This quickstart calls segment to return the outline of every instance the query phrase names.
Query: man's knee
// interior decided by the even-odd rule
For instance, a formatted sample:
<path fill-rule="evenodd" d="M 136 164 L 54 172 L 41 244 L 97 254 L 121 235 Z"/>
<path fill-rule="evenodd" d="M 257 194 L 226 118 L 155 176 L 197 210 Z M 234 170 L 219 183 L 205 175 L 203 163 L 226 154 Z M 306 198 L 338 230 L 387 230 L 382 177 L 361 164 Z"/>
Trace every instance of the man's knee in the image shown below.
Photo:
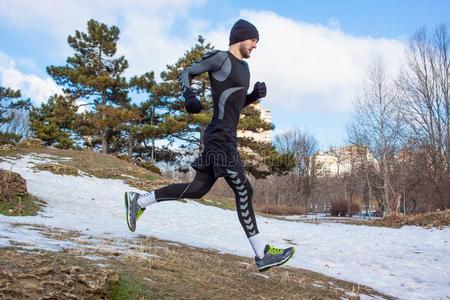
<path fill-rule="evenodd" d="M 206 194 L 208 193 L 212 186 L 207 181 L 203 181 L 196 179 L 194 179 L 191 183 L 187 192 L 187 196 L 191 198 L 197 199 L 202 197 Z"/>
<path fill-rule="evenodd" d="M 239 174 L 238 176 L 234 177 L 228 177 L 227 180 L 228 183 L 233 190 L 236 196 L 243 196 L 244 194 L 250 196 L 246 198 L 251 198 L 253 193 L 253 189 L 247 177 L 243 174 Z"/>
<path fill-rule="evenodd" d="M 244 183 L 245 190 L 246 190 L 248 194 L 252 195 L 253 194 L 253 190 L 252 186 L 248 180 L 248 178 L 245 178 Z"/>

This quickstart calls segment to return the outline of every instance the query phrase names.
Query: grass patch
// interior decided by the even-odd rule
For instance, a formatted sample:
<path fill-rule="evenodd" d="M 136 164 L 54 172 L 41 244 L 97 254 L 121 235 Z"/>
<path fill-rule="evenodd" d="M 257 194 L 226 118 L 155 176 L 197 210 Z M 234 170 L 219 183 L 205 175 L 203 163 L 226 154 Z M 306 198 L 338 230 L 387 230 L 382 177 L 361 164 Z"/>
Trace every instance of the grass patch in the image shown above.
<path fill-rule="evenodd" d="M 145 179 L 149 180 L 153 180 L 151 181 L 156 180 L 161 178 L 159 176 L 150 174 L 151 175 L 147 175 L 145 178 Z"/>
<path fill-rule="evenodd" d="M 2 157 L 19 158 L 24 155 L 31 155 L 35 154 L 49 157 L 55 163 L 38 163 L 34 168 L 38 170 L 44 170 L 61 175 L 81 175 L 80 172 L 99 178 L 118 179 L 125 180 L 129 184 L 137 188 L 148 190 L 153 190 L 159 187 L 170 183 L 170 180 L 166 179 L 160 175 L 144 168 L 130 163 L 113 155 L 81 150 L 66 150 L 48 147 L 29 147 L 17 146 L 11 149 L 0 150 L 0 161 L 2 161 Z"/>
<path fill-rule="evenodd" d="M 160 240 L 143 236 L 137 239 L 123 240 L 128 246 L 126 252 L 118 252 L 111 248 L 90 249 L 86 247 L 51 253 L 43 251 L 32 252 L 0 251 L 0 265 L 4 265 L 14 275 L 4 279 L 10 283 L 8 290 L 13 299 L 38 299 L 44 293 L 54 292 L 58 299 L 65 299 L 68 292 L 78 299 L 203 299 L 356 299 L 363 295 L 388 299 L 394 299 L 368 287 L 329 277 L 319 273 L 295 268 L 275 268 L 263 273 L 258 272 L 252 259 Z M 99 261 L 85 259 L 88 254 L 104 258 L 100 267 Z M 38 276 L 33 285 L 29 284 L 30 276 L 20 276 L 25 273 Z M 48 289 L 48 278 L 56 283 Z M 107 244 L 114 247 L 114 240 L 109 240 Z M 69 280 L 73 285 L 59 284 Z M 23 290 L 24 285 L 31 289 Z M 2 280 L 2 272 L 0 272 L 0 283 Z M 22 245 L 15 245 L 16 249 Z"/>
<path fill-rule="evenodd" d="M 23 196 L 15 195 L 8 201 L 0 201 L 0 214 L 8 216 L 35 216 L 41 209 L 46 203 L 34 196 L 28 194 L 27 196 Z"/>
<path fill-rule="evenodd" d="M 405 214 L 393 212 L 383 218 L 369 219 L 363 219 L 347 217 L 334 217 L 314 219 L 299 219 L 291 220 L 280 217 L 278 219 L 295 222 L 302 222 L 319 224 L 320 223 L 339 223 L 352 225 L 369 226 L 380 227 L 395 228 L 397 229 L 403 226 L 420 226 L 428 229 L 433 228 L 441 229 L 450 226 L 450 208 L 445 210 L 440 210 L 422 213 L 409 214 Z"/>
<path fill-rule="evenodd" d="M 289 207 L 281 205 L 268 205 L 270 206 L 262 205 L 254 205 L 254 209 L 257 214 L 260 215 L 273 218 L 278 216 L 295 215 L 305 215 L 305 210 L 301 207 Z M 236 210 L 235 198 L 221 197 L 214 195 L 208 195 L 200 199 L 193 199 L 193 200 L 205 205 L 217 207 L 225 209 Z"/>
<path fill-rule="evenodd" d="M 33 168 L 39 170 L 43 171 L 47 171 L 60 175 L 67 175 L 78 176 L 79 174 L 77 169 L 71 166 L 55 164 L 39 164 Z"/>
<path fill-rule="evenodd" d="M 281 205 L 258 205 L 255 207 L 255 211 L 266 215 L 286 216 L 287 215 L 304 215 L 306 210 L 302 207 L 292 207 Z"/>
<path fill-rule="evenodd" d="M 192 199 L 200 203 L 205 205 L 217 207 L 225 209 L 235 210 L 236 208 L 235 203 L 235 199 L 233 198 L 220 197 L 213 195 L 207 195 L 207 196 L 200 199 Z"/>
<path fill-rule="evenodd" d="M 427 228 L 442 228 L 450 225 L 450 208 L 445 210 L 439 210 L 430 212 L 411 214 L 405 214 L 394 212 L 391 213 L 382 219 L 371 221 L 376 225 L 390 227 L 398 228 L 407 225 L 412 225 L 421 226 Z"/>
<path fill-rule="evenodd" d="M 43 155 L 51 155 L 51 159 L 56 161 L 61 166 L 66 166 L 71 170 L 75 169 L 99 178 L 113 178 L 111 177 L 124 178 L 123 174 L 137 178 L 145 179 L 154 178 L 162 179 L 164 178 L 150 171 L 120 159 L 112 155 L 95 152 L 79 150 L 66 150 L 48 147 L 26 147 L 16 146 L 15 148 L 5 151 L 0 151 L 0 156 L 20 157 L 22 155 L 36 154 Z"/>
<path fill-rule="evenodd" d="M 109 299 L 114 300 L 129 300 L 142 299 L 145 297 L 146 293 L 145 289 L 142 284 L 137 281 L 127 277 L 121 274 L 118 281 L 112 284 L 109 289 L 110 295 Z"/>
<path fill-rule="evenodd" d="M 131 284 L 138 282 L 145 292 L 142 296 L 134 299 L 344 299 L 359 299 L 356 297 L 348 297 L 352 293 L 370 295 L 381 295 L 386 299 L 392 299 L 391 297 L 383 295 L 367 287 L 335 279 L 318 273 L 305 270 L 290 268 L 274 268 L 261 274 L 257 271 L 253 259 L 227 254 L 222 254 L 212 250 L 201 249 L 179 244 L 171 244 L 155 239 L 142 237 L 138 243 L 130 248 L 138 252 L 151 254 L 156 256 L 143 258 L 136 255 L 131 255 L 123 258 L 117 257 L 109 260 L 110 265 L 132 280 Z M 138 286 L 135 290 L 141 290 Z"/>

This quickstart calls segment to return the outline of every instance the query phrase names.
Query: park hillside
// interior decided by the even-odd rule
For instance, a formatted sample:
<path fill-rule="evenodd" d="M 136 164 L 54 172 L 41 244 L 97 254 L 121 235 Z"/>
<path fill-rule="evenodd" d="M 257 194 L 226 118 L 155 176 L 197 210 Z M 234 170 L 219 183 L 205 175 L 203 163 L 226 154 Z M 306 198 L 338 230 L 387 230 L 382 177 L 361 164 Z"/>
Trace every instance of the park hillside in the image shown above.
<path fill-rule="evenodd" d="M 61 90 L 39 106 L 11 87 L 0 86 L 0 299 L 37 299 L 42 297 L 62 299 L 155 299 L 167 298 L 208 299 L 214 298 L 359 299 L 441 299 L 450 295 L 448 246 L 450 242 L 450 33 L 447 25 L 438 25 L 433 30 L 419 29 L 411 35 L 401 71 L 393 77 L 382 57 L 375 58 L 355 101 L 347 127 L 347 136 L 342 145 L 321 149 L 315 136 L 305 129 L 294 127 L 269 139 L 261 138 L 274 130 L 276 125 L 264 116 L 263 100 L 245 108 L 239 122 L 238 146 L 254 191 L 254 203 L 259 227 L 270 242 L 280 246 L 294 245 L 298 253 L 287 266 L 262 273 L 256 271 L 251 250 L 236 216 L 233 192 L 222 178 L 203 199 L 185 199 L 158 204 L 146 211 L 134 234 L 127 230 L 122 195 L 129 190 L 144 192 L 172 183 L 191 181 L 194 174 L 189 165 L 203 149 L 203 133 L 212 116 L 212 97 L 207 73 L 192 80 L 194 90 L 204 109 L 198 115 L 186 112 L 178 81 L 182 70 L 215 48 L 202 37 L 176 61 L 168 62 L 166 69 L 157 76 L 152 70 L 126 77 L 127 58 L 116 54 L 121 32 L 118 27 L 90 20 L 87 27 L 68 34 L 67 42 L 73 51 L 64 65 L 48 65 L 46 70 Z"/>

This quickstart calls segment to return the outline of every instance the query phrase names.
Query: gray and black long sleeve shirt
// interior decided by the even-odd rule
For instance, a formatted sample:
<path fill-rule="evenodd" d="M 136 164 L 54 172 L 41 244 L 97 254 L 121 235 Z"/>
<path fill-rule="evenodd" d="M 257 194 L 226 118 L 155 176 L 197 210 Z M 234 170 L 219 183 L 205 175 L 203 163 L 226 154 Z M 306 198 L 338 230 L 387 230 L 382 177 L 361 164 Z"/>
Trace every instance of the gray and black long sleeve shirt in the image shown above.
<path fill-rule="evenodd" d="M 226 175 L 226 170 L 222 167 L 229 165 L 230 161 L 236 163 L 237 151 L 237 140 L 236 133 L 240 114 L 244 107 L 256 101 L 247 92 L 249 87 L 250 75 L 248 64 L 244 61 L 237 58 L 228 51 L 220 51 L 216 50 L 211 52 L 206 55 L 199 61 L 184 69 L 181 75 L 180 82 L 183 95 L 187 93 L 192 92 L 191 85 L 192 78 L 203 73 L 208 72 L 211 85 L 213 104 L 213 115 L 211 123 L 207 127 L 204 134 L 204 141 L 205 149 L 201 156 L 192 165 L 196 170 L 201 169 L 200 165 L 211 164 L 210 154 L 219 152 L 225 155 L 225 163 L 219 166 L 217 162 L 213 163 L 216 177 Z M 242 165 L 234 167 L 242 168 Z"/>
<path fill-rule="evenodd" d="M 227 51 L 220 51 L 216 50 L 207 54 L 199 61 L 186 68 L 182 72 L 180 80 L 183 95 L 191 89 L 191 82 L 192 78 L 203 73 L 208 72 L 211 85 L 213 104 L 213 116 L 212 121 L 221 120 L 232 128 L 236 129 L 239 121 L 239 116 L 243 108 L 256 100 L 248 96 L 247 93 L 249 87 L 250 75 L 248 64 L 244 61 L 237 58 L 231 53 Z"/>

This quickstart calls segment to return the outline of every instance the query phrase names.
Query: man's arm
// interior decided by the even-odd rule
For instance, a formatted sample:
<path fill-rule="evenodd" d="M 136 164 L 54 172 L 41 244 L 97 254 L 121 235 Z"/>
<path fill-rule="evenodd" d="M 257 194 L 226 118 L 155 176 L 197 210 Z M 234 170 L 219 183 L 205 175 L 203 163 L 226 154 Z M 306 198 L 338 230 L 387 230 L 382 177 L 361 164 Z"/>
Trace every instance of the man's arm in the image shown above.
<path fill-rule="evenodd" d="M 184 69 L 181 73 L 180 80 L 181 90 L 186 102 L 186 108 L 188 112 L 192 113 L 196 113 L 200 112 L 202 108 L 200 103 L 197 99 L 193 90 L 191 86 L 192 78 L 201 74 L 205 72 L 213 72 L 219 70 L 225 60 L 227 56 L 227 52 L 215 50 L 208 53 L 199 61 Z"/>
<path fill-rule="evenodd" d="M 256 82 L 253 90 L 250 94 L 247 94 L 246 100 L 244 104 L 244 108 L 245 107 L 255 102 L 261 98 L 265 97 L 267 92 L 266 86 L 264 82 Z"/>

